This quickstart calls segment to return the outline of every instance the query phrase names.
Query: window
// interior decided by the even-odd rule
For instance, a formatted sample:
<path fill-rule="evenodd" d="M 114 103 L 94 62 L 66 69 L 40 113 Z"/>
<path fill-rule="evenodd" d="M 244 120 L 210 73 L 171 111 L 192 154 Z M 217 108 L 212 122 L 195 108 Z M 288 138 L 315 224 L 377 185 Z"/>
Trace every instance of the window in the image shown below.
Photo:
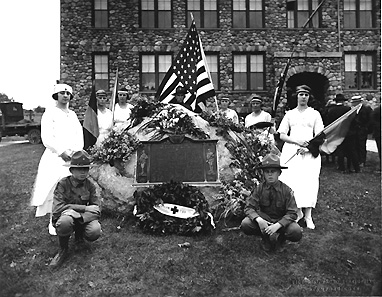
<path fill-rule="evenodd" d="M 233 0 L 233 12 L 232 16 L 233 20 L 233 28 L 264 28 L 264 16 L 263 18 L 264 13 L 263 8 L 264 10 L 263 0 Z"/>
<path fill-rule="evenodd" d="M 375 27 L 375 14 L 373 13 L 374 1 L 372 0 L 344 0 L 344 28 L 370 28 Z"/>
<path fill-rule="evenodd" d="M 108 54 L 94 54 L 93 58 L 94 76 L 95 82 L 95 86 L 96 90 L 101 89 L 108 90 L 109 88 L 109 59 Z"/>
<path fill-rule="evenodd" d="M 94 0 L 93 7 L 94 7 L 93 14 L 93 26 L 96 28 L 106 28 L 109 26 L 108 13 L 108 4 L 107 0 Z"/>
<path fill-rule="evenodd" d="M 287 0 L 287 28 L 302 28 L 311 15 L 315 10 L 321 2 L 321 0 Z M 321 10 L 317 11 L 307 26 L 308 27 L 313 27 L 317 28 L 321 26 Z"/>
<path fill-rule="evenodd" d="M 264 67 L 264 54 L 233 54 L 233 90 L 264 90 L 264 75 L 265 71 Z"/>
<path fill-rule="evenodd" d="M 217 0 L 187 0 L 187 6 L 188 14 L 187 12 L 188 22 L 188 28 L 191 24 L 192 19 L 189 14 L 192 13 L 195 20 L 196 28 L 218 28 L 218 15 Z"/>
<path fill-rule="evenodd" d="M 142 54 L 140 58 L 141 70 L 141 91 L 155 91 L 159 86 L 162 80 L 172 64 L 172 54 Z"/>
<path fill-rule="evenodd" d="M 207 53 L 205 54 L 207 63 L 210 73 L 214 88 L 216 90 L 220 89 L 220 85 L 219 62 L 219 58 L 218 54 Z"/>
<path fill-rule="evenodd" d="M 141 6 L 140 10 L 141 14 L 141 19 L 140 23 L 142 28 L 172 28 L 172 18 L 171 13 L 172 7 L 171 0 L 141 0 L 140 2 Z"/>
<path fill-rule="evenodd" d="M 356 89 L 358 90 L 363 89 L 376 89 L 376 53 L 350 53 L 345 55 L 345 89 Z"/>

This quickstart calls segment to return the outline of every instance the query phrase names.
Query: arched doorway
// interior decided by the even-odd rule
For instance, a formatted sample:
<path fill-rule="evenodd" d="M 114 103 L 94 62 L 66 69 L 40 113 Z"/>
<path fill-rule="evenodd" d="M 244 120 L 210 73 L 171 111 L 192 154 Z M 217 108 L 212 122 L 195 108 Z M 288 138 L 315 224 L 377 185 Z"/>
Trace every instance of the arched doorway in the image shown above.
<path fill-rule="evenodd" d="M 297 100 L 294 94 L 296 87 L 303 84 L 307 85 L 312 89 L 312 93 L 315 99 L 309 103 L 310 106 L 316 109 L 321 112 L 324 110 L 326 102 L 326 94 L 329 87 L 329 82 L 326 76 L 319 73 L 309 72 L 301 72 L 294 75 L 289 78 L 286 84 L 287 96 L 287 103 L 288 109 L 294 109 L 297 105 Z"/>

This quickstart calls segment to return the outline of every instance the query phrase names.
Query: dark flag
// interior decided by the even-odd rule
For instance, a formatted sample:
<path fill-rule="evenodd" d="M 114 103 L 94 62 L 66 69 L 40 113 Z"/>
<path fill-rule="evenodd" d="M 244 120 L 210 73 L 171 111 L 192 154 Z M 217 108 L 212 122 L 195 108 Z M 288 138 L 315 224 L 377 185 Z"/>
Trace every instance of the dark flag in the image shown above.
<path fill-rule="evenodd" d="M 93 82 L 92 90 L 90 98 L 87 109 L 85 113 L 83 125 L 84 145 L 84 149 L 87 149 L 95 144 L 99 135 L 98 119 L 97 112 L 97 102 L 95 89 L 95 85 Z"/>
<path fill-rule="evenodd" d="M 203 105 L 206 106 L 206 99 L 215 96 L 215 91 L 210 76 L 204 54 L 200 38 L 197 32 L 194 20 L 193 20 L 188 33 L 178 54 L 162 81 L 160 86 L 157 91 L 156 98 L 163 103 L 171 103 L 174 97 L 173 94 L 178 86 L 182 86 L 188 91 L 183 103 L 190 105 L 195 112 L 200 112 Z"/>

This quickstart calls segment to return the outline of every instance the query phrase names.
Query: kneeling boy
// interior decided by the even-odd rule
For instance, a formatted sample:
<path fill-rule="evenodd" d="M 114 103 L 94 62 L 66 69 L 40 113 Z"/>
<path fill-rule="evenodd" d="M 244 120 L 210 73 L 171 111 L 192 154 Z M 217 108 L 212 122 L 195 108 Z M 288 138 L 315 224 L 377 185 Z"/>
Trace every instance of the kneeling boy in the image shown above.
<path fill-rule="evenodd" d="M 84 151 L 79 151 L 73 154 L 70 165 L 70 172 L 73 174 L 60 180 L 54 192 L 53 203 L 53 210 L 52 221 L 59 239 L 60 250 L 50 263 L 50 267 L 54 268 L 60 266 L 68 255 L 68 245 L 71 234 L 75 231 L 75 241 L 77 245 L 86 244 L 85 240 L 90 241 L 94 241 L 99 238 L 101 231 L 101 227 L 99 222 L 100 210 L 99 206 L 100 200 L 96 193 L 96 189 L 94 185 L 88 178 L 90 163 L 90 156 Z"/>
<path fill-rule="evenodd" d="M 278 156 L 274 154 L 268 154 L 263 160 L 260 167 L 262 170 L 265 181 L 261 183 L 253 190 L 251 195 L 248 197 L 246 206 L 244 211 L 246 215 L 241 224 L 241 230 L 247 235 L 260 235 L 262 238 L 262 248 L 266 251 L 276 250 L 280 246 L 287 240 L 295 242 L 299 241 L 302 237 L 302 232 L 300 227 L 295 221 L 297 218 L 297 208 L 293 192 L 286 184 L 278 180 L 281 173 L 281 169 L 286 169 L 287 167 L 280 166 L 280 160 Z"/>

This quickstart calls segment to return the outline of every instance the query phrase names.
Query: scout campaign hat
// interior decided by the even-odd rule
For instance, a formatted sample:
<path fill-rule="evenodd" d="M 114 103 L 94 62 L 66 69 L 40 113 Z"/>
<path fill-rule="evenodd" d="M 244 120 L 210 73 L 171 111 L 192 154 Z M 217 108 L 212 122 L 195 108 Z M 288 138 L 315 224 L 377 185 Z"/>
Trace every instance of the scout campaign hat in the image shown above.
<path fill-rule="evenodd" d="M 71 159 L 70 164 L 66 165 L 72 168 L 87 168 L 91 167 L 91 163 L 90 156 L 87 152 L 82 150 L 83 151 L 78 151 L 73 154 Z"/>
<path fill-rule="evenodd" d="M 258 168 L 262 169 L 267 168 L 288 169 L 287 168 L 289 167 L 281 166 L 280 163 L 280 157 L 275 154 L 267 154 L 269 155 L 265 156 L 261 163 L 261 164 Z"/>
<path fill-rule="evenodd" d="M 251 94 L 249 100 L 251 103 L 254 102 L 258 102 L 262 103 L 262 99 L 260 95 L 255 94 Z"/>
<path fill-rule="evenodd" d="M 60 92 L 64 91 L 68 91 L 70 94 L 70 99 L 74 98 L 73 97 L 73 88 L 66 84 L 57 83 L 54 87 L 54 90 L 52 96 L 53 99 L 56 100 L 58 99 L 57 94 Z"/>
<path fill-rule="evenodd" d="M 172 95 L 185 95 L 187 92 L 185 88 L 181 86 L 179 86 L 176 88 L 176 92 Z"/>
<path fill-rule="evenodd" d="M 309 86 L 305 85 L 299 85 L 301 86 L 297 86 L 296 89 L 296 94 L 300 93 L 301 92 L 302 92 L 306 93 L 311 94 L 311 88 Z"/>

